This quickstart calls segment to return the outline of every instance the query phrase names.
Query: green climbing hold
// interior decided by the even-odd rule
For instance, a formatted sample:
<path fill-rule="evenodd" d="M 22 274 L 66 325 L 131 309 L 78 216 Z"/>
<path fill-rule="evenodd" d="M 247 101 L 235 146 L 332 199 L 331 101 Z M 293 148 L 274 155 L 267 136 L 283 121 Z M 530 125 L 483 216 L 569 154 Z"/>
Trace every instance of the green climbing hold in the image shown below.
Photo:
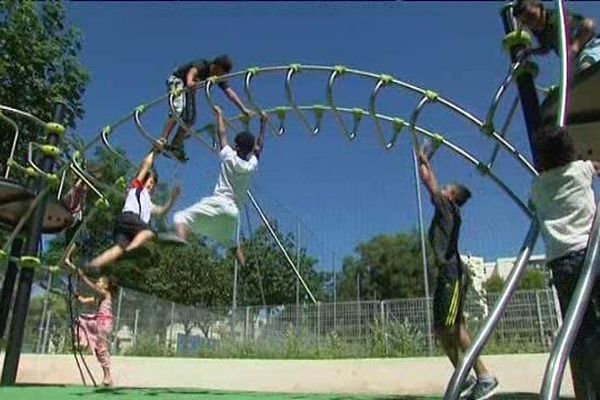
<path fill-rule="evenodd" d="M 21 256 L 19 260 L 19 263 L 22 268 L 33 269 L 38 268 L 41 266 L 41 262 L 40 258 L 33 256 Z"/>
<path fill-rule="evenodd" d="M 295 72 L 300 72 L 301 68 L 301 64 L 297 63 L 294 63 L 289 65 L 289 68 Z"/>
<path fill-rule="evenodd" d="M 66 130 L 64 126 L 58 123 L 54 122 L 50 122 L 45 124 L 45 129 L 48 134 L 55 134 L 59 136 L 63 136 Z"/>
<path fill-rule="evenodd" d="M 135 112 L 139 114 L 143 114 L 146 110 L 146 105 L 142 104 L 143 105 L 140 105 L 135 108 Z"/>
<path fill-rule="evenodd" d="M 495 131 L 493 123 L 489 123 L 485 122 L 481 127 L 481 131 L 485 134 L 489 136 L 491 136 L 494 132 Z"/>
<path fill-rule="evenodd" d="M 504 37 L 502 41 L 502 45 L 505 51 L 510 52 L 514 48 L 521 45 L 523 46 L 530 47 L 532 42 L 531 35 L 527 32 L 523 30 L 516 30 L 509 33 Z"/>
<path fill-rule="evenodd" d="M 437 92 L 430 90 L 426 90 L 425 92 L 425 96 L 428 100 L 432 102 L 437 101 L 438 97 L 439 99 L 439 95 Z"/>
<path fill-rule="evenodd" d="M 287 111 L 285 107 L 277 107 L 275 110 L 275 112 L 277 116 L 280 120 L 284 120 L 286 117 Z"/>
<path fill-rule="evenodd" d="M 385 74 L 381 74 L 379 77 L 380 82 L 381 82 L 385 85 L 387 85 L 393 82 L 394 79 L 393 76 Z"/>
<path fill-rule="evenodd" d="M 345 74 L 347 72 L 347 68 L 344 66 L 340 65 L 336 65 L 334 68 L 334 71 L 338 73 L 340 75 Z"/>
<path fill-rule="evenodd" d="M 393 124 L 393 128 L 395 132 L 399 133 L 407 124 L 403 119 L 399 118 L 394 118 L 392 122 Z"/>
<path fill-rule="evenodd" d="M 260 68 L 256 67 L 249 67 L 251 68 L 247 68 L 246 72 L 251 75 L 253 76 L 258 74 L 260 72 Z"/>

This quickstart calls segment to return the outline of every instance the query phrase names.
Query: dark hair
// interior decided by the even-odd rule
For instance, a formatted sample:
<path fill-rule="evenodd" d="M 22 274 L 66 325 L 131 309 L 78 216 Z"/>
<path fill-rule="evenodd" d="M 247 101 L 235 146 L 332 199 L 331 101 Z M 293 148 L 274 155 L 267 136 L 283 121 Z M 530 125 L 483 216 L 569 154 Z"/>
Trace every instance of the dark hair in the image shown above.
<path fill-rule="evenodd" d="M 546 126 L 537 132 L 534 139 L 534 147 L 537 152 L 541 169 L 548 170 L 564 166 L 577 159 L 575 147 L 571 136 L 565 127 L 560 128 L 556 128 L 552 126 Z"/>
<path fill-rule="evenodd" d="M 106 279 L 108 283 L 108 287 L 107 289 L 113 297 L 117 294 L 119 287 L 117 278 L 111 275 L 103 275 L 105 276 L 101 276 Z"/>
<path fill-rule="evenodd" d="M 513 6 L 513 16 L 518 18 L 520 16 L 525 12 L 528 7 L 537 6 L 543 9 L 543 4 L 538 0 L 516 0 L 515 4 Z"/>
<path fill-rule="evenodd" d="M 230 59 L 228 55 L 224 54 L 217 57 L 212 61 L 212 64 L 216 65 L 223 69 L 223 71 L 227 74 L 231 71 L 233 67 L 233 63 L 231 59 Z"/>
<path fill-rule="evenodd" d="M 465 186 L 461 184 L 457 183 L 453 183 L 449 186 L 451 186 L 454 192 L 453 200 L 455 204 L 459 207 L 461 207 L 470 199 L 472 195 L 470 190 Z"/>
<path fill-rule="evenodd" d="M 234 139 L 235 144 L 237 149 L 241 154 L 245 158 L 253 149 L 255 145 L 255 136 L 251 133 L 246 131 L 242 131 L 237 134 Z"/>

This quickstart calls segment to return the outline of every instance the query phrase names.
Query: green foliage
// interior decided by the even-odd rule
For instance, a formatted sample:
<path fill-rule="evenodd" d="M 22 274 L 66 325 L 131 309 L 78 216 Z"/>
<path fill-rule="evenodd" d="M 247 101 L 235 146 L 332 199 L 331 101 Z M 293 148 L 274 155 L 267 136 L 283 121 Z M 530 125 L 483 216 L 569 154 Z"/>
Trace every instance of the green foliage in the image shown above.
<path fill-rule="evenodd" d="M 76 116 L 67 115 L 67 125 L 74 127 L 76 117 L 81 118 L 84 113 L 82 108 L 81 99 L 90 76 L 77 58 L 81 49 L 82 36 L 79 30 L 67 23 L 63 4 L 58 1 L 41 2 L 10 0 L 0 2 L 0 98 L 2 104 L 27 111 L 46 121 L 52 120 L 54 107 L 53 100 L 61 97 L 76 112 Z M 38 128 L 24 123 L 21 127 L 21 137 L 19 145 L 19 153 L 24 155 L 25 146 L 39 134 Z M 10 149 L 10 140 L 2 140 L 0 144 L 0 159 L 6 160 Z M 0 128 L 7 129 L 3 122 Z"/>
<path fill-rule="evenodd" d="M 160 343 L 157 336 L 147 335 L 139 335 L 136 339 L 135 343 L 122 354 L 128 356 L 145 357 L 170 357 L 174 355 L 168 348 Z"/>
<path fill-rule="evenodd" d="M 338 298 L 342 300 L 353 300 L 357 298 L 357 275 L 360 275 L 360 299 L 371 299 L 375 297 L 379 299 L 418 297 L 424 297 L 424 288 L 420 241 L 417 233 L 401 233 L 394 235 L 379 235 L 364 243 L 358 245 L 355 250 L 356 254 L 343 260 L 343 268 L 339 282 Z"/>
<path fill-rule="evenodd" d="M 244 240 L 242 245 L 246 258 L 246 266 L 240 270 L 240 289 L 243 303 L 247 305 L 290 304 L 295 302 L 296 284 L 296 276 L 277 245 L 266 228 L 261 226 L 253 232 L 252 236 Z M 299 267 L 302 276 L 315 297 L 322 299 L 324 294 L 323 285 L 327 278 L 327 274 L 320 273 L 315 270 L 316 260 L 306 253 L 306 249 L 301 249 Z M 279 230 L 276 221 L 271 221 L 273 228 L 289 254 L 295 254 L 296 250 L 291 235 L 286 235 Z M 229 254 L 226 262 L 229 266 L 234 264 L 233 254 Z M 311 301 L 301 287 L 305 301 Z"/>
<path fill-rule="evenodd" d="M 548 288 L 546 277 L 543 271 L 536 269 L 532 269 L 530 268 L 525 271 L 520 281 L 519 282 L 517 290 L 542 290 Z M 505 280 L 495 273 L 484 283 L 485 288 L 488 293 L 497 293 L 501 292 L 505 284 Z"/>
<path fill-rule="evenodd" d="M 485 289 L 489 293 L 497 293 L 501 292 L 505 282 L 503 278 L 502 278 L 496 273 L 494 273 L 484 284 Z"/>
<path fill-rule="evenodd" d="M 546 280 L 546 276 L 543 271 L 536 269 L 527 269 L 524 275 L 519 283 L 518 290 L 538 290 L 547 289 L 548 285 Z"/>

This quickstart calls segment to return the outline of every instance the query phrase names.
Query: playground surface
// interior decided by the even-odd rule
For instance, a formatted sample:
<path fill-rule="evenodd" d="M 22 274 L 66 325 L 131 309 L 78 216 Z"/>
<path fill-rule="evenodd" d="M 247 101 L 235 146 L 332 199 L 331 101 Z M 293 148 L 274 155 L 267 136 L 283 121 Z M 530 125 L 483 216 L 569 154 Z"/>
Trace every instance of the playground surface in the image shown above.
<path fill-rule="evenodd" d="M 42 398 L 46 400 L 95 400 L 99 399 L 138 400 L 146 399 L 159 400 L 206 400 L 210 399 L 229 400 L 252 400 L 257 399 L 280 400 L 301 400 L 305 399 L 318 400 L 431 400 L 442 399 L 442 396 L 362 396 L 338 395 L 290 394 L 271 394 L 256 392 L 228 392 L 220 391 L 155 388 L 150 389 L 138 388 L 98 388 L 78 386 L 27 386 L 4 387 L 0 389 L 0 398 L 15 400 L 36 400 Z M 539 398 L 539 394 L 531 393 L 502 393 L 493 398 L 500 400 L 526 400 Z M 568 397 L 561 397 L 561 399 L 571 399 Z"/>

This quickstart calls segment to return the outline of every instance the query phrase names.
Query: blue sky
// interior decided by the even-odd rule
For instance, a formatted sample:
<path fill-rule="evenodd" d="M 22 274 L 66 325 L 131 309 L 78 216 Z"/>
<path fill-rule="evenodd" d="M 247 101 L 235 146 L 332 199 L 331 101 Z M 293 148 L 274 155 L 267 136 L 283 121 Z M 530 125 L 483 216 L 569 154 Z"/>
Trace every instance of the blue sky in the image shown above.
<path fill-rule="evenodd" d="M 390 74 L 397 78 L 440 93 L 483 119 L 495 90 L 507 72 L 508 59 L 499 46 L 504 33 L 498 12 L 503 2 L 291 3 L 195 2 L 74 2 L 66 4 L 69 19 L 85 33 L 81 59 L 93 77 L 84 98 L 86 117 L 78 129 L 89 139 L 105 125 L 129 113 L 134 107 L 165 93 L 164 81 L 174 67 L 191 60 L 227 53 L 234 59 L 236 71 L 252 66 L 286 65 L 294 62 L 325 65 L 341 64 L 366 71 Z M 409 135 L 403 135 L 395 149 L 387 152 L 378 147 L 372 125 L 366 120 L 355 144 L 346 142 L 332 118 L 326 115 L 321 134 L 312 139 L 297 119 L 290 116 L 284 138 L 269 137 L 255 184 L 255 192 L 268 214 L 278 219 L 286 230 L 293 231 L 299 219 L 302 243 L 322 259 L 322 268 L 330 268 L 332 252 L 338 269 L 340 257 L 351 253 L 356 244 L 377 234 L 406 231 L 416 227 L 417 218 Z M 461 251 L 489 259 L 515 255 L 525 235 L 529 223 L 519 209 L 487 179 L 444 149 L 437 154 L 434 163 L 440 181 L 460 181 L 471 187 L 474 197 L 464 209 Z M 185 167 L 176 167 L 171 161 L 162 159 L 157 163 L 163 180 L 182 183 L 185 194 L 176 207 L 184 206 L 211 192 L 217 175 L 217 160 L 194 141 L 187 141 L 188 153 L 192 159 Z M 435 105 L 422 113 L 420 125 L 440 133 L 487 161 L 494 145 L 461 119 Z M 372 82 L 349 78 L 338 81 L 338 106 L 367 108 Z M 294 80 L 299 104 L 324 103 L 326 75 L 306 73 Z M 286 105 L 282 74 L 255 78 L 256 96 L 262 106 Z M 510 156 L 500 155 L 494 169 L 520 196 L 527 196 L 530 178 Z M 387 90 L 381 95 L 380 112 L 408 119 L 419 98 L 397 90 Z M 136 131 L 132 122 L 115 131 L 114 143 L 125 148 L 136 163 L 149 146 Z M 520 108 L 509 132 L 509 139 L 529 156 Z M 541 61 L 540 85 L 549 85 L 557 78 L 557 59 L 551 55 Z M 143 116 L 146 125 L 152 132 L 160 132 L 167 111 L 164 104 Z M 591 2 L 568 2 L 570 8 L 600 20 L 600 9 Z M 210 121 L 210 112 L 199 95 L 198 127 Z M 498 126 L 515 93 L 513 87 L 499 110 Z M 214 96 L 230 116 L 234 111 L 218 92 Z M 424 193 L 425 220 L 428 225 L 432 211 Z M 237 79 L 231 85 L 243 95 L 242 83 Z M 254 214 L 250 222 L 254 228 L 259 222 Z"/>

